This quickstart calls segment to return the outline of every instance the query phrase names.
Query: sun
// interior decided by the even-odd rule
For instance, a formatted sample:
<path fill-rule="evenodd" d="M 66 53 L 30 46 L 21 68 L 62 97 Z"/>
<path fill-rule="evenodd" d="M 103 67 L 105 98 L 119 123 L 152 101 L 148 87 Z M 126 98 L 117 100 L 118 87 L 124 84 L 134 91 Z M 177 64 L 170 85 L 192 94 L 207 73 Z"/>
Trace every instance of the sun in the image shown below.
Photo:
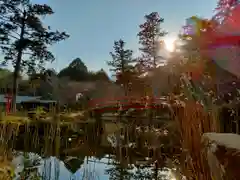
<path fill-rule="evenodd" d="M 175 50 L 175 46 L 174 43 L 175 39 L 166 38 L 165 40 L 164 38 L 165 47 L 167 51 L 172 52 Z"/>

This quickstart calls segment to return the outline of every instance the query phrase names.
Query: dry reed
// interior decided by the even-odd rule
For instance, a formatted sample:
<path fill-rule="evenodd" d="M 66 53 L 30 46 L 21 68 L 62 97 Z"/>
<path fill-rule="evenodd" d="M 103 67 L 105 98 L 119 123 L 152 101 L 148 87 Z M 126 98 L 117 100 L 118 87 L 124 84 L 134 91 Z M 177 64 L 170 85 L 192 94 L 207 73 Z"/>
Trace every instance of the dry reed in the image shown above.
<path fill-rule="evenodd" d="M 188 179 L 201 180 L 212 180 L 211 175 L 206 156 L 205 152 L 202 147 L 201 138 L 203 133 L 210 132 L 219 132 L 219 127 L 218 120 L 216 111 L 212 110 L 211 112 L 207 112 L 201 105 L 193 101 L 189 101 L 185 103 L 183 107 L 179 107 L 176 113 L 176 120 L 179 125 L 179 129 L 181 136 L 181 143 L 183 152 L 182 153 L 182 165 L 181 163 L 183 173 Z"/>

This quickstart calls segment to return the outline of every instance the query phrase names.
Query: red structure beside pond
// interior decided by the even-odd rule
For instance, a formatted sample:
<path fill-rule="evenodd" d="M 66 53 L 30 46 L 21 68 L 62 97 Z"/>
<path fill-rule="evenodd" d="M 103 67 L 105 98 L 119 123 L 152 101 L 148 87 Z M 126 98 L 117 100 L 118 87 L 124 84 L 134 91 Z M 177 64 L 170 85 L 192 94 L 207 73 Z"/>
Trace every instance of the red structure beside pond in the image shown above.
<path fill-rule="evenodd" d="M 10 112 L 12 99 L 12 95 L 8 94 L 7 93 L 4 97 L 6 100 L 6 114 L 9 114 Z"/>

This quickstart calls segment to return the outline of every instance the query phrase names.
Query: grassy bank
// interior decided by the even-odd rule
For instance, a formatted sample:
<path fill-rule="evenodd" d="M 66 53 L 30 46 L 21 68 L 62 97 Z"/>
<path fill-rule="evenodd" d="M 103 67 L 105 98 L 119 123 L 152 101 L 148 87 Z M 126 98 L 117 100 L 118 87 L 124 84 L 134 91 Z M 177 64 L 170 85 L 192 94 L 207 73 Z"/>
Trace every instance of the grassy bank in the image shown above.
<path fill-rule="evenodd" d="M 54 122 L 58 121 L 63 122 L 82 121 L 86 119 L 87 118 L 85 113 L 83 112 L 85 111 L 74 112 L 58 113 L 60 114 L 53 113 L 49 113 L 33 111 L 29 112 L 23 111 L 18 111 L 18 112 L 6 114 L 7 113 L 3 112 L 0 115 L 0 120 L 1 122 L 18 123 L 28 123 L 32 121 L 43 121 Z"/>

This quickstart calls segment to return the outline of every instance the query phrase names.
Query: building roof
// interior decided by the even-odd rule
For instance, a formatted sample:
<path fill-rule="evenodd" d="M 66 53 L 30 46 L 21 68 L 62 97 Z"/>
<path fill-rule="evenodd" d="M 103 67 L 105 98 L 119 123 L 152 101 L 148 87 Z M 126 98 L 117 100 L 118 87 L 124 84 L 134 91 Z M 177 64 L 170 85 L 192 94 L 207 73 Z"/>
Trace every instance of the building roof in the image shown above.
<path fill-rule="evenodd" d="M 42 97 L 38 96 L 17 96 L 16 99 L 16 103 L 20 103 L 29 101 L 38 100 Z M 0 94 L 0 103 L 4 103 L 8 101 L 7 100 L 5 97 L 5 94 Z"/>
<path fill-rule="evenodd" d="M 25 101 L 23 102 L 28 102 L 33 103 L 33 102 L 45 104 L 50 103 L 55 103 L 58 101 L 54 100 L 47 100 L 35 99 L 31 99 L 27 101 Z"/>

